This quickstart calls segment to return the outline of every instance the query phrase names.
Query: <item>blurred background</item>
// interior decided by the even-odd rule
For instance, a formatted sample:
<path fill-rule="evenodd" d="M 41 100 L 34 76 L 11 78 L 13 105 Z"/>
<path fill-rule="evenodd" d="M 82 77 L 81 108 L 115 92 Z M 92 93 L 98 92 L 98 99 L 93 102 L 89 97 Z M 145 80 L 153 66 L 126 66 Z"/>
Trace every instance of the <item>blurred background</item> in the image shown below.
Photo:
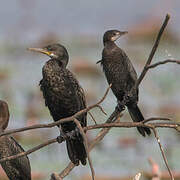
<path fill-rule="evenodd" d="M 8 129 L 22 127 L 39 123 L 48 123 L 53 121 L 44 103 L 38 84 L 42 77 L 41 73 L 42 67 L 48 59 L 46 56 L 32 53 L 27 51 L 26 48 L 31 47 L 42 47 L 48 44 L 58 42 L 63 44 L 68 50 L 70 57 L 68 68 L 75 74 L 86 93 L 87 100 L 89 105 L 97 102 L 102 96 L 108 86 L 100 66 L 95 63 L 101 59 L 101 53 L 103 48 L 102 39 L 103 34 L 106 30 L 113 29 L 126 30 L 130 33 L 120 39 L 117 43 L 128 55 L 135 67 L 139 75 L 147 59 L 158 31 L 165 17 L 166 13 L 170 13 L 171 17 L 155 56 L 152 62 L 156 62 L 168 59 L 178 59 L 180 56 L 179 52 L 180 46 L 180 0 L 153 0 L 149 1 L 141 0 L 128 0 L 124 1 L 108 0 L 90 1 L 78 0 L 74 1 L 58 0 L 48 1 L 50 0 L 9 0 L 1 1 L 0 15 L 0 98 L 8 102 L 11 116 Z M 140 136 L 135 128 L 126 129 L 122 128 L 118 129 L 114 128 L 110 132 L 98 146 L 92 151 L 91 156 L 96 175 L 102 179 L 126 179 L 131 176 L 133 176 L 138 172 L 151 172 L 151 167 L 148 162 L 148 158 L 154 159 L 159 165 L 161 171 L 166 171 L 164 163 L 159 150 L 158 144 L 152 135 L 146 138 Z M 165 117 L 169 117 L 176 121 L 180 120 L 180 67 L 175 64 L 165 64 L 149 71 L 140 86 L 140 96 L 139 105 L 146 118 L 158 116 Z M 44 148 L 30 155 L 29 156 L 31 163 L 33 179 L 49 179 L 51 172 L 59 172 L 64 169 L 69 162 L 66 152 L 65 142 L 62 145 L 54 144 Z M 172 170 L 180 173 L 180 135 L 173 130 L 169 129 L 160 129 L 159 134 L 169 163 Z M 47 140 L 55 137 L 59 134 L 57 128 L 51 129 L 35 130 L 17 134 L 14 136 L 18 141 L 26 150 Z M 110 91 L 102 106 L 108 115 L 107 117 L 97 109 L 92 110 L 93 115 L 96 119 L 98 123 L 103 123 L 108 117 L 113 110 L 116 104 L 116 100 Z M 69 176 L 64 179 L 73 180 L 87 179 L 90 172 L 89 166 L 84 167 L 80 166 L 73 170 Z M 87 132 L 89 140 L 93 140 L 98 131 Z M 129 114 L 125 111 L 121 121 L 131 121 Z M 88 123 L 93 124 L 92 120 L 88 117 Z M 3 179 L 3 171 L 1 174 L 0 179 Z"/>

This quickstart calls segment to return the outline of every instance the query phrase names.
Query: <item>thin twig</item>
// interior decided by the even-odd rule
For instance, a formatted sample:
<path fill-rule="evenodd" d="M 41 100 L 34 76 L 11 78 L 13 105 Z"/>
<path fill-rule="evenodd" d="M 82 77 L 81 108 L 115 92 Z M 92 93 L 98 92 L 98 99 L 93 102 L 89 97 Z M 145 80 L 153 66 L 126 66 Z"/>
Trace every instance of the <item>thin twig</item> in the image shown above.
<path fill-rule="evenodd" d="M 32 153 L 46 146 L 57 142 L 57 138 L 55 138 L 50 140 L 49 140 L 31 149 L 25 152 L 22 152 L 18 154 L 11 156 L 0 159 L 0 163 L 5 162 L 3 161 L 7 161 L 18 158 L 19 157 L 21 157 Z"/>
<path fill-rule="evenodd" d="M 84 128 L 84 129 L 88 131 L 89 130 L 103 128 L 108 128 L 112 127 L 117 128 L 122 127 L 127 128 L 140 127 L 144 127 L 153 128 L 151 127 L 160 128 L 172 128 L 176 130 L 179 126 L 180 128 L 180 123 L 149 123 L 145 124 L 141 122 L 119 122 L 117 123 L 106 123 L 95 125 L 91 125 Z"/>
<path fill-rule="evenodd" d="M 71 161 L 64 170 L 61 170 L 63 171 L 59 174 L 57 175 L 62 179 L 65 177 L 74 169 L 75 166 Z"/>
<path fill-rule="evenodd" d="M 156 39 L 156 40 L 150 54 L 148 59 L 144 67 L 143 71 L 142 71 L 140 76 L 139 77 L 137 83 L 136 81 L 136 86 L 137 88 L 146 74 L 148 70 L 147 67 L 149 65 L 150 65 L 156 51 L 160 41 L 162 35 L 165 29 L 170 18 L 170 16 L 171 15 L 167 14 L 162 26 L 161 27 Z"/>
<path fill-rule="evenodd" d="M 167 121 L 171 121 L 171 119 L 170 118 L 156 117 L 151 117 L 153 118 L 146 119 L 140 122 L 145 123 L 146 123 L 150 121 L 155 121 L 160 120 Z"/>
<path fill-rule="evenodd" d="M 158 143 L 162 156 L 164 160 L 166 166 L 170 175 L 171 179 L 172 180 L 174 180 L 174 178 L 170 168 L 168 164 L 168 162 L 164 152 L 163 148 L 161 144 L 160 139 L 157 134 L 157 132 L 155 128 L 153 128 L 154 135 Z"/>
<path fill-rule="evenodd" d="M 107 115 L 107 114 L 104 110 L 100 105 L 97 105 L 97 106 L 101 111 L 103 114 Z"/>
<path fill-rule="evenodd" d="M 88 141 L 85 133 L 84 132 L 84 131 L 80 123 L 77 119 L 74 119 L 74 121 L 79 129 L 84 141 L 84 144 L 87 155 L 88 160 L 92 175 L 92 179 L 94 180 L 95 174 L 91 159 L 90 157 L 88 145 Z"/>
<path fill-rule="evenodd" d="M 162 61 L 152 64 L 153 65 L 149 65 L 145 68 L 147 69 L 154 68 L 160 65 L 168 63 L 173 63 L 180 64 L 180 60 L 174 60 L 169 59 Z"/>
<path fill-rule="evenodd" d="M 91 112 L 88 112 L 88 113 L 95 124 L 97 125 L 97 123 Z"/>

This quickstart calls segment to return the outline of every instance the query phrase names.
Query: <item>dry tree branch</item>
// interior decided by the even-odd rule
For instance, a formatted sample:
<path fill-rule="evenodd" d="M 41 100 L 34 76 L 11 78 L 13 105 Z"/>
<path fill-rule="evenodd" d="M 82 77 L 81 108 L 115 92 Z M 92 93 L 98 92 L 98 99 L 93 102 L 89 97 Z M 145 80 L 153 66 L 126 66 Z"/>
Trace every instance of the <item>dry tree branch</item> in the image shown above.
<path fill-rule="evenodd" d="M 101 111 L 103 114 L 107 115 L 107 114 L 104 110 L 100 105 L 97 105 L 97 106 Z"/>
<path fill-rule="evenodd" d="M 154 66 L 150 66 L 151 63 L 153 58 L 158 46 L 162 35 L 167 25 L 170 18 L 170 16 L 171 15 L 167 14 L 165 19 L 162 25 L 158 34 L 155 42 L 150 54 L 148 59 L 146 63 L 142 72 L 141 73 L 140 77 L 139 77 L 137 82 L 136 83 L 136 87 L 137 89 L 139 85 L 150 68 L 148 68 L 148 66 L 152 68 L 155 67 L 160 64 L 163 64 L 161 61 L 158 65 L 157 62 Z M 165 163 L 169 171 L 171 178 L 174 179 L 169 167 L 167 163 L 167 161 L 165 161 L 167 159 L 164 159 Z M 169 62 L 171 61 L 167 61 L 165 63 Z M 166 156 L 162 154 L 164 156 L 162 157 Z M 154 130 L 153 132 L 155 132 Z M 160 152 L 162 153 L 162 151 Z"/>
<path fill-rule="evenodd" d="M 148 66 L 150 65 L 156 51 L 159 44 L 160 40 L 165 28 L 166 28 L 168 22 L 170 18 L 170 16 L 171 15 L 167 14 L 165 19 L 162 25 L 158 34 L 155 42 L 150 54 L 146 63 L 142 72 L 141 71 L 141 75 L 140 75 L 136 84 L 136 86 L 137 88 L 146 74 L 148 70 L 147 67 Z"/>
<path fill-rule="evenodd" d="M 158 120 L 167 121 L 171 121 L 171 119 L 170 118 L 156 117 L 151 117 L 153 118 L 146 119 L 140 122 L 145 123 L 146 123 L 150 121 L 153 121 L 156 120 L 154 121 Z"/>
<path fill-rule="evenodd" d="M 57 138 L 56 138 L 49 140 L 31 149 L 27 151 L 19 153 L 19 154 L 14 155 L 0 159 L 0 163 L 5 162 L 3 161 L 7 161 L 18 158 L 19 157 L 21 157 L 32 153 L 46 146 L 54 143 L 57 142 Z"/>
<path fill-rule="evenodd" d="M 155 63 L 151 65 L 149 65 L 145 68 L 147 69 L 154 68 L 160 65 L 168 63 L 173 63 L 180 64 L 180 60 L 176 60 L 169 59 Z"/>
<path fill-rule="evenodd" d="M 178 127 L 180 127 L 180 123 L 149 123 L 145 124 L 142 122 L 116 122 L 118 121 L 113 119 L 116 118 L 116 120 L 118 116 L 118 112 L 114 111 L 114 116 L 110 116 L 110 118 L 105 122 L 109 122 L 108 123 L 103 123 L 101 124 L 88 126 L 83 128 L 84 131 L 90 130 L 103 128 L 96 137 L 91 143 L 89 147 L 89 150 L 92 150 L 97 143 L 102 140 L 105 135 L 109 132 L 110 128 L 115 127 L 113 128 L 118 128 L 122 127 L 126 128 L 141 127 L 147 127 L 152 129 L 155 128 L 172 128 L 176 130 L 177 130 Z M 28 150 L 28 151 L 11 156 L 0 159 L 0 163 L 1 163 L 8 160 L 16 159 L 16 158 L 30 154 L 48 145 L 56 142 L 61 143 L 65 140 L 65 139 L 60 136 L 59 136 L 58 140 L 55 138 L 47 141 L 33 148 Z M 148 118 L 151 119 L 154 121 L 160 119 L 156 118 L 158 119 L 152 118 Z M 115 122 L 111 123 L 110 120 Z M 115 115 L 116 113 L 116 117 Z"/>
<path fill-rule="evenodd" d="M 116 123 L 106 123 L 95 125 L 88 126 L 84 129 L 87 130 L 89 130 L 103 128 L 109 128 L 114 127 L 114 128 L 118 127 L 116 128 L 122 127 L 126 128 L 139 127 L 143 127 L 154 128 L 152 127 L 159 128 L 171 128 L 177 130 L 178 127 L 180 127 L 180 123 L 151 123 L 145 124 L 141 122 L 120 122 Z M 157 120 L 159 120 L 158 118 Z"/>
<path fill-rule="evenodd" d="M 84 129 L 82 127 L 80 123 L 77 119 L 73 119 L 79 129 L 84 141 L 84 144 L 87 155 L 88 160 L 92 175 L 92 179 L 94 180 L 95 174 L 91 159 L 90 157 L 88 145 L 88 141 L 85 132 L 84 134 Z"/>
<path fill-rule="evenodd" d="M 174 179 L 171 169 L 169 167 L 167 159 L 164 152 L 163 148 L 161 144 L 160 139 L 157 134 L 157 132 L 155 128 L 153 128 L 153 132 L 156 139 L 158 143 L 162 156 L 166 166 L 170 175 L 171 180 L 175 180 Z"/>
<path fill-rule="evenodd" d="M 118 114 L 118 110 L 116 109 L 108 119 L 106 122 L 102 124 L 89 126 L 84 128 L 84 130 L 90 130 L 94 129 L 103 128 L 92 142 L 89 147 L 89 151 L 93 149 L 93 148 L 98 142 L 102 140 L 105 135 L 109 132 L 110 128 L 115 127 L 124 127 L 128 128 L 135 127 L 142 127 L 156 128 L 158 127 L 173 128 L 177 130 L 177 129 L 180 125 L 180 123 L 152 123 L 144 124 L 144 122 L 148 120 L 148 122 L 151 120 L 155 121 L 156 120 L 169 120 L 165 118 L 150 118 L 146 120 L 143 122 L 136 123 L 134 122 L 117 122 L 117 119 L 114 123 L 110 123 L 114 121 L 115 117 L 117 118 Z M 27 151 L 16 155 L 1 159 L 0 162 L 0 163 L 4 161 L 15 159 L 15 158 L 30 154 L 31 153 L 36 151 L 50 144 L 57 142 L 57 139 L 55 138 L 37 146 Z M 75 166 L 71 163 L 69 163 L 68 167 L 64 169 L 60 175 L 59 175 L 61 178 L 69 174 L 69 173 L 74 167 Z M 61 139 L 61 142 L 65 141 L 63 140 L 65 139 Z M 51 176 L 54 178 L 55 178 L 53 175 Z M 60 143 L 59 139 L 58 142 Z"/>
<path fill-rule="evenodd" d="M 10 130 L 2 131 L 4 132 L 0 133 L 0 137 L 6 135 L 15 134 L 13 133 L 21 132 L 34 129 L 45 128 L 51 128 L 58 125 L 63 123 L 66 122 L 73 121 L 73 119 L 78 117 L 82 114 L 83 114 L 96 107 L 99 107 L 99 103 L 100 104 L 103 102 L 107 95 L 111 87 L 111 84 L 110 84 L 106 91 L 104 95 L 97 103 L 86 108 L 80 111 L 79 111 L 72 116 L 67 118 L 64 118 L 52 123 L 44 124 L 38 124 L 22 128 L 19 128 Z"/>
<path fill-rule="evenodd" d="M 51 179 L 49 180 L 60 180 L 58 178 L 56 179 L 54 178 L 55 174 L 57 178 L 58 176 L 61 180 L 62 179 L 65 177 L 74 169 L 75 166 L 71 161 L 64 170 L 62 170 L 60 174 L 56 173 L 55 172 L 51 174 Z M 52 179 L 53 176 L 54 179 Z"/>
<path fill-rule="evenodd" d="M 88 113 L 95 124 L 97 124 L 97 123 L 94 117 L 91 112 L 88 112 Z"/>

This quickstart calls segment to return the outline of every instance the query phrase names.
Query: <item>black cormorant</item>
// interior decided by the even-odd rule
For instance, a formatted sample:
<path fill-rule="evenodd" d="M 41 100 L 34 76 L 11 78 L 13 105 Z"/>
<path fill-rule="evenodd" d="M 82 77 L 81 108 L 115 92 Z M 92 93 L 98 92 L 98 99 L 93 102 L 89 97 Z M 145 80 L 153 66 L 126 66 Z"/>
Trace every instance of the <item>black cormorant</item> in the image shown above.
<path fill-rule="evenodd" d="M 9 161 L 5 161 L 1 163 L 2 168 L 3 168 L 7 175 L 10 180 L 31 180 L 31 169 L 29 160 L 27 156 L 23 156 Z M 0 159 L 10 156 L 18 154 L 22 152 L 24 152 L 24 150 L 13 137 L 7 135 L 5 136 L 0 137 Z M 3 132 L 6 128 L 8 126 L 9 116 L 9 111 L 8 106 L 6 102 L 0 100 L 0 132 Z"/>
<path fill-rule="evenodd" d="M 83 89 L 81 87 L 75 77 L 67 68 L 69 57 L 68 53 L 65 47 L 59 44 L 53 44 L 47 46 L 43 48 L 29 48 L 29 50 L 39 52 L 48 55 L 51 59 L 44 64 L 42 71 L 43 78 L 40 82 L 40 87 L 44 97 L 45 101 L 45 105 L 48 106 L 50 113 L 52 116 L 54 121 L 57 121 L 63 118 L 69 117 L 73 115 L 77 112 L 85 108 L 86 108 L 86 103 Z M 84 165 L 86 165 L 86 160 L 87 156 L 82 136 L 77 128 L 76 124 L 72 121 L 61 124 L 61 129 L 62 135 L 73 131 L 77 131 L 73 137 L 69 137 L 66 141 L 67 149 L 70 160 L 76 165 L 79 165 L 79 161 Z M 86 118 L 87 114 L 83 114 L 77 118 L 81 124 L 83 128 L 87 125 Z"/>
<path fill-rule="evenodd" d="M 103 70 L 107 79 L 108 83 L 113 85 L 112 86 L 111 88 L 118 101 L 118 106 L 120 111 L 124 110 L 125 106 L 127 106 L 129 113 L 131 117 L 134 122 L 139 122 L 144 120 L 144 118 L 137 105 L 138 101 L 138 89 L 136 89 L 137 75 L 135 70 L 131 62 L 125 52 L 115 44 L 115 41 L 121 36 L 127 33 L 127 31 L 123 32 L 116 30 L 108 30 L 110 31 L 106 31 L 103 37 L 104 48 L 102 54 L 102 60 L 98 61 L 97 63 L 101 62 L 102 67 L 103 65 Z M 150 129 L 146 127 L 137 127 L 138 130 L 141 135 L 145 136 L 146 134 L 150 135 L 151 133 Z"/>

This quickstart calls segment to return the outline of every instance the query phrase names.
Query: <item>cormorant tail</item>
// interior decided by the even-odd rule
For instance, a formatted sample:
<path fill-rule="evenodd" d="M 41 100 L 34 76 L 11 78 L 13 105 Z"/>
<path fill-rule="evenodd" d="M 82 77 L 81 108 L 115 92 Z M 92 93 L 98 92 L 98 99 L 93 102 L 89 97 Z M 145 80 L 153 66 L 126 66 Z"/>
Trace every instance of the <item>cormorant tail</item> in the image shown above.
<path fill-rule="evenodd" d="M 132 104 L 134 105 L 129 105 L 127 106 L 128 108 L 129 113 L 131 117 L 134 122 L 140 122 L 144 120 L 144 118 L 140 110 L 137 105 L 136 103 L 136 105 Z M 137 127 L 138 130 L 141 135 L 145 137 L 147 133 L 148 136 L 149 134 L 150 136 L 151 132 L 149 128 L 145 127 Z"/>
<path fill-rule="evenodd" d="M 77 134 L 70 139 L 67 139 L 66 142 L 67 147 L 68 155 L 73 164 L 75 164 L 77 166 L 79 165 L 79 161 L 80 161 L 82 165 L 86 165 L 86 161 L 87 155 L 85 147 L 83 142 L 83 138 L 81 134 L 79 134 L 81 133 Z"/>

